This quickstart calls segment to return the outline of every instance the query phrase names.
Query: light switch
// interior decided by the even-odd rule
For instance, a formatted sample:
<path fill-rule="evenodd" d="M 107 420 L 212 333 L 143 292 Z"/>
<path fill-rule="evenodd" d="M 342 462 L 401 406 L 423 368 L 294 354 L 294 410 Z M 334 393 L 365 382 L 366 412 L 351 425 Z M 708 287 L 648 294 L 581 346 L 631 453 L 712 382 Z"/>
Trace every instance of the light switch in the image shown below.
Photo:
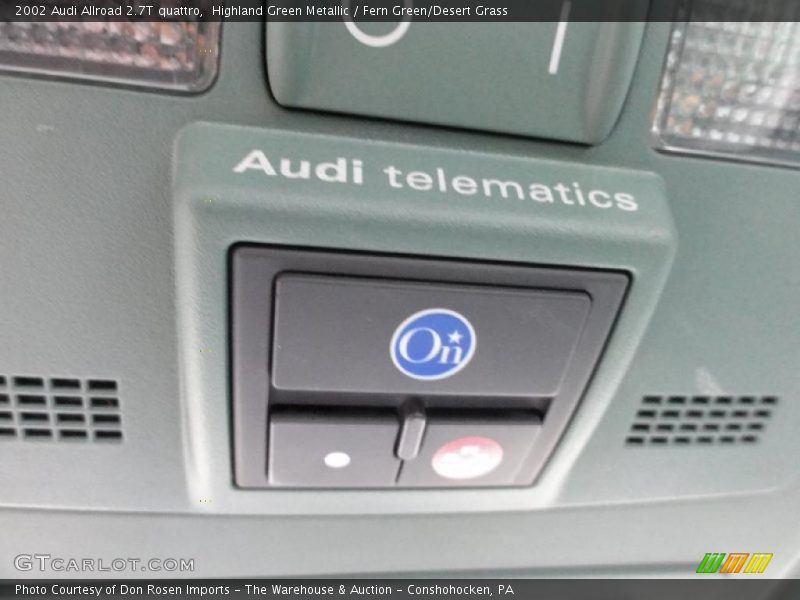
<path fill-rule="evenodd" d="M 596 144 L 607 137 L 618 117 L 632 79 L 646 20 L 646 3 L 636 0 L 618 2 L 627 22 L 604 21 L 578 22 L 569 18 L 580 16 L 574 2 L 559 0 L 551 12 L 561 16 L 559 22 L 422 22 L 411 20 L 394 23 L 356 22 L 267 22 L 267 62 L 270 87 L 277 101 L 285 106 L 380 117 Z"/>

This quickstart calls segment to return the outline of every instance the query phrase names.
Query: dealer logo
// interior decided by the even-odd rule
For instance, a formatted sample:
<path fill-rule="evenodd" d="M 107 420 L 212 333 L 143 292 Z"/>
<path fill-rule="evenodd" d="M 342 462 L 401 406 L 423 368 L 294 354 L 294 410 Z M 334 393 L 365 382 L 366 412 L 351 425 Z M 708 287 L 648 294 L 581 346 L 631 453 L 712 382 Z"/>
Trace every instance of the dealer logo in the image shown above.
<path fill-rule="evenodd" d="M 477 340 L 475 332 L 470 322 L 462 315 L 452 310 L 441 308 L 431 308 L 412 314 L 396 328 L 391 341 L 390 352 L 393 363 L 404 374 L 417 380 L 437 380 L 449 377 L 465 368 L 475 353 Z"/>

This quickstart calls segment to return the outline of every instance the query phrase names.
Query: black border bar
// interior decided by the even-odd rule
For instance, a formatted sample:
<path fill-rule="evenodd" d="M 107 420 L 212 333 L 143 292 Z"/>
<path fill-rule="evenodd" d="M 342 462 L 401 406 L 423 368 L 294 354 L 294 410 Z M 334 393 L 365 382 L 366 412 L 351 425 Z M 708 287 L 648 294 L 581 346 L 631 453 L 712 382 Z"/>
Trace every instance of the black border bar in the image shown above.
<path fill-rule="evenodd" d="M 0 36 L 4 21 L 37 23 L 119 21 L 242 21 L 335 22 L 349 19 L 359 22 L 378 22 L 395 23 L 401 20 L 421 22 L 559 22 L 566 14 L 571 22 L 608 22 L 657 21 L 670 22 L 675 19 L 680 6 L 680 19 L 732 22 L 787 22 L 800 20 L 800 2 L 794 0 L 509 0 L 1 0 L 0 5 Z"/>

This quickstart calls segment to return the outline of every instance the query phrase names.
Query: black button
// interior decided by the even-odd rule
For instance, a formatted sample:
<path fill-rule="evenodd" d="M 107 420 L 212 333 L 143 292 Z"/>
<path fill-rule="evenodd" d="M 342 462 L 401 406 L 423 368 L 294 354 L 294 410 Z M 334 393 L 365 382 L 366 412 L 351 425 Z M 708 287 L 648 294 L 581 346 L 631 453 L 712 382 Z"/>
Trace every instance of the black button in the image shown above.
<path fill-rule="evenodd" d="M 524 464 L 541 427 L 541 420 L 536 413 L 522 413 L 506 412 L 495 415 L 465 412 L 433 415 L 429 417 L 420 452 L 415 459 L 404 462 L 398 484 L 407 487 L 459 487 L 525 485 L 530 484 L 530 475 L 524 471 Z"/>
<path fill-rule="evenodd" d="M 287 274 L 279 276 L 276 283 L 272 383 L 277 391 L 415 395 L 444 394 L 464 396 L 523 397 L 532 395 L 550 397 L 558 394 L 565 370 L 574 354 L 593 302 L 588 294 L 577 292 L 342 278 Z"/>
<path fill-rule="evenodd" d="M 398 419 L 394 413 L 363 411 L 275 411 L 270 418 L 268 474 L 270 485 L 292 487 L 394 487 L 400 463 L 393 453 L 399 427 Z"/>

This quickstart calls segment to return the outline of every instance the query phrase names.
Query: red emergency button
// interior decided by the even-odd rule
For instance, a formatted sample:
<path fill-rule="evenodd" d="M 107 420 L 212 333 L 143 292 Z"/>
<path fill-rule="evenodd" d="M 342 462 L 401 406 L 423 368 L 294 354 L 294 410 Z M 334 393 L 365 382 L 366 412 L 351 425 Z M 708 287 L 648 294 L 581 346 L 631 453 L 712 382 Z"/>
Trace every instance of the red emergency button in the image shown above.
<path fill-rule="evenodd" d="M 398 481 L 400 487 L 437 488 L 530 485 L 530 477 L 524 470 L 525 461 L 529 459 L 533 445 L 541 429 L 541 417 L 534 411 L 514 411 L 510 410 L 484 411 L 467 410 L 455 411 L 438 409 L 427 412 L 422 443 L 414 457 L 404 458 Z"/>
<path fill-rule="evenodd" d="M 488 474 L 498 467 L 503 459 L 503 448 L 499 443 L 489 437 L 467 436 L 450 441 L 439 448 L 433 455 L 431 464 L 435 472 L 443 478 L 454 480 L 463 480 L 476 478 Z"/>

